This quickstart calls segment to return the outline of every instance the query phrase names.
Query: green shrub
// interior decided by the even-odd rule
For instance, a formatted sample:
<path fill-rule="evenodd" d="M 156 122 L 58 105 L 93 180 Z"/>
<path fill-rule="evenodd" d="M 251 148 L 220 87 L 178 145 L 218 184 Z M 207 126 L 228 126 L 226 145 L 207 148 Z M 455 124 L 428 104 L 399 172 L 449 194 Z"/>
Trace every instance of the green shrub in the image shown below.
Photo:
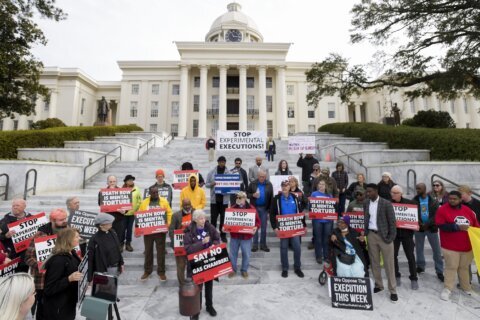
<path fill-rule="evenodd" d="M 406 119 L 401 123 L 404 125 L 417 127 L 436 128 L 455 128 L 456 126 L 454 121 L 451 117 L 449 113 L 444 111 L 436 111 L 431 109 L 426 111 L 420 111 L 416 114 L 415 114 L 413 118 Z"/>
<path fill-rule="evenodd" d="M 44 120 L 40 120 L 32 124 L 32 129 L 38 130 L 40 129 L 44 129 L 58 127 L 66 127 L 65 123 L 61 120 L 57 118 L 48 118 Z"/>
<path fill-rule="evenodd" d="M 136 131 L 144 131 L 136 125 L 123 125 L 121 126 L 89 127 L 61 127 L 38 130 L 4 131 L 0 131 L 0 158 L 5 159 L 12 159 L 17 158 L 17 148 L 33 148 L 64 147 L 64 141 L 91 141 L 97 136 L 112 136 L 116 133 Z"/>
<path fill-rule="evenodd" d="M 386 142 L 391 149 L 429 149 L 431 152 L 431 160 L 455 160 L 480 161 L 480 149 L 476 146 L 480 146 L 480 130 L 474 129 L 435 129 L 404 126 L 393 127 L 374 123 L 336 123 L 325 125 L 319 128 L 319 132 L 327 132 L 335 134 L 343 134 L 349 137 L 360 137 L 363 141 L 374 142 Z"/>

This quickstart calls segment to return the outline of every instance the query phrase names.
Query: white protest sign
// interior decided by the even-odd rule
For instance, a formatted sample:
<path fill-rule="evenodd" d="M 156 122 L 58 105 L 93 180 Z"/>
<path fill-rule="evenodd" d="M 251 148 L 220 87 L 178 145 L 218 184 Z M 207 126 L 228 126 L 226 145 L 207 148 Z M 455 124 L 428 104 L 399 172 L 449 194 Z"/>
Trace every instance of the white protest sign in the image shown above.
<path fill-rule="evenodd" d="M 223 152 L 224 151 L 265 151 L 266 147 L 266 140 L 267 140 L 265 132 L 261 131 L 227 131 L 217 130 L 217 138 L 218 144 L 217 151 Z"/>
<path fill-rule="evenodd" d="M 291 154 L 298 154 L 302 153 L 307 154 L 314 154 L 316 153 L 315 136 L 290 136 L 288 140 L 288 153 Z"/>

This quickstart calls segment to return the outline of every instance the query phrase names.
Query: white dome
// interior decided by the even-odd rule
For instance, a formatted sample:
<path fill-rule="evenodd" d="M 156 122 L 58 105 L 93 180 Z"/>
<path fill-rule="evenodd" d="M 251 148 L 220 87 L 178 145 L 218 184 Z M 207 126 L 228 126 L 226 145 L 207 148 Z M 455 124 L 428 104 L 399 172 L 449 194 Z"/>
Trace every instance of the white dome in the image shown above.
<path fill-rule="evenodd" d="M 205 41 L 210 42 L 223 41 L 223 32 L 232 29 L 240 30 L 243 34 L 243 42 L 263 42 L 263 37 L 259 31 L 255 22 L 241 11 L 241 5 L 235 2 L 227 5 L 228 12 L 225 13 L 217 18 L 213 23 L 205 38 Z"/>

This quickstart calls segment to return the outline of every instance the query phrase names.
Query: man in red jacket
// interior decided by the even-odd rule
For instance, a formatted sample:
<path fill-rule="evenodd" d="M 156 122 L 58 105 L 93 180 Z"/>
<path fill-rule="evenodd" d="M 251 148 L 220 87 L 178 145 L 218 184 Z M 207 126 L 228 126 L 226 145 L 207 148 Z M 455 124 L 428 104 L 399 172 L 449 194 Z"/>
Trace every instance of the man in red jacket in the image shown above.
<path fill-rule="evenodd" d="M 472 247 L 470 241 L 467 231 L 469 227 L 480 227 L 473 211 L 466 206 L 461 204 L 461 193 L 457 191 L 450 191 L 448 199 L 448 204 L 445 204 L 438 209 L 435 220 L 440 230 L 440 241 L 445 261 L 444 279 L 444 287 L 440 296 L 442 300 L 448 301 L 455 282 L 455 274 L 458 273 L 459 280 L 461 289 L 469 296 L 478 296 L 472 289 L 469 277 L 469 267 L 473 259 Z"/>

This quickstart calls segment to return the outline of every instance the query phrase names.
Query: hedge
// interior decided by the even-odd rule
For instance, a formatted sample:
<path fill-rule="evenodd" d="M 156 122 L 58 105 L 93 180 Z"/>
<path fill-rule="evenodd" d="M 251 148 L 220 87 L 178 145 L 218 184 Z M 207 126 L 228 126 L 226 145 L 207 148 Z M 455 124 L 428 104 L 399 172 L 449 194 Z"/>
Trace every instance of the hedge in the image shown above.
<path fill-rule="evenodd" d="M 93 140 L 97 136 L 112 136 L 116 133 L 135 131 L 142 131 L 144 130 L 136 125 L 123 125 L 119 126 L 91 127 L 63 127 L 51 128 L 40 130 L 0 131 L 0 159 L 17 159 L 17 148 L 33 148 L 64 147 L 64 141 L 86 141 Z"/>
<path fill-rule="evenodd" d="M 360 137 L 363 141 L 374 142 L 386 142 L 391 149 L 429 149 L 431 152 L 431 160 L 449 160 L 480 161 L 480 130 L 474 129 L 439 129 L 419 128 L 407 126 L 401 126 L 395 127 L 374 123 L 335 123 L 325 125 L 317 129 L 321 132 L 328 132 L 334 134 L 343 134 L 349 137 Z"/>

